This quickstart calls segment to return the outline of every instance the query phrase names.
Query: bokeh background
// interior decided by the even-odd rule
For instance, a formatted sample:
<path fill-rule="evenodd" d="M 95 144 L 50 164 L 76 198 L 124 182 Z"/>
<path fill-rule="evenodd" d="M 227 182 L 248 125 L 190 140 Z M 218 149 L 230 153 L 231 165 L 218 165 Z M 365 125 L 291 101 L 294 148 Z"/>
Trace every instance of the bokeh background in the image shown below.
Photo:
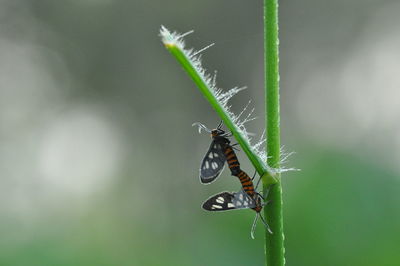
<path fill-rule="evenodd" d="M 214 185 L 202 186 L 198 180 L 199 163 L 210 142 L 208 134 L 200 134 L 190 125 L 198 120 L 213 128 L 220 120 L 187 76 L 161 44 L 158 34 L 160 25 L 183 32 L 194 29 L 195 33 L 186 38 L 188 46 L 198 49 L 215 42 L 203 55 L 204 66 L 211 72 L 218 70 L 218 86 L 225 88 L 249 86 L 232 100 L 233 109 L 238 113 L 251 98 L 258 119 L 248 124 L 250 132 L 260 135 L 263 127 L 263 52 L 262 1 L 176 1 L 114 1 L 110 0 L 62 1 L 43 0 L 33 1 L 1 0 L 0 8 L 0 265 L 263 265 L 263 227 L 258 225 L 255 241 L 249 235 L 254 213 L 250 210 L 221 213 L 206 213 L 199 207 L 205 198 L 223 190 L 237 191 L 240 184 L 226 171 Z M 301 1 L 281 1 L 280 10 L 282 142 L 288 152 L 295 151 L 286 166 L 302 169 L 283 175 L 285 231 L 287 265 L 400 265 L 399 243 L 400 239 L 400 72 L 400 5 L 399 1 L 345 0 L 305 0 Z M 242 153 L 239 157 L 245 170 L 252 174 L 253 169 Z"/>

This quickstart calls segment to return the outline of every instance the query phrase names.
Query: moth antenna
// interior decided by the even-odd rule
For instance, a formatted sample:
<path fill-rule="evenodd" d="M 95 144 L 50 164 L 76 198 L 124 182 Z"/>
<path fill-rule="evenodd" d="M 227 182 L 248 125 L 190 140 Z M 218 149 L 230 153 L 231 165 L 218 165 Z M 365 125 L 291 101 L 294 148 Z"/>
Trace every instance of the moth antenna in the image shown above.
<path fill-rule="evenodd" d="M 270 234 L 274 234 L 273 233 L 270 228 L 268 224 L 265 220 L 262 215 L 258 213 L 264 225 L 267 229 Z"/>
<path fill-rule="evenodd" d="M 193 126 L 198 126 L 198 130 L 200 134 L 201 133 L 201 129 L 205 130 L 206 132 L 211 133 L 211 130 L 206 127 L 206 126 L 199 122 L 196 122 L 191 125 Z"/>
<path fill-rule="evenodd" d="M 254 239 L 255 239 L 254 234 L 257 223 L 258 218 L 260 214 L 258 213 L 257 212 L 251 228 L 251 238 Z"/>

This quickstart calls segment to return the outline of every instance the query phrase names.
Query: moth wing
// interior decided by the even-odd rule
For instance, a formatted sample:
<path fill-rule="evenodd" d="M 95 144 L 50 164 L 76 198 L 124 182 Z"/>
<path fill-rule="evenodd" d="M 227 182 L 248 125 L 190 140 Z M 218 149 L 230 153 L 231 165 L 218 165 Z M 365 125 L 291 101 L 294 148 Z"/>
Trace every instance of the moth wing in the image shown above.
<path fill-rule="evenodd" d="M 209 148 L 202 161 L 200 168 L 200 182 L 204 184 L 208 184 L 212 182 L 217 178 L 224 168 L 224 164 L 226 160 L 224 153 L 223 153 L 221 144 L 217 143 L 217 142 L 213 140 Z"/>
<path fill-rule="evenodd" d="M 234 203 L 233 205 L 232 201 L 234 197 L 234 194 L 227 192 L 224 192 L 217 194 L 209 198 L 202 204 L 202 208 L 205 210 L 210 211 L 224 211 L 229 210 L 236 209 Z"/>
<path fill-rule="evenodd" d="M 203 203 L 202 208 L 208 211 L 223 211 L 239 209 L 245 209 L 252 208 L 256 207 L 256 202 L 252 199 L 242 190 L 238 191 L 240 192 L 234 193 L 224 192 L 217 194 L 213 196 L 208 199 Z"/>
<path fill-rule="evenodd" d="M 238 209 L 252 208 L 256 207 L 256 201 L 249 196 L 242 188 L 239 192 L 235 193 L 233 193 L 233 197 L 232 202 Z"/>

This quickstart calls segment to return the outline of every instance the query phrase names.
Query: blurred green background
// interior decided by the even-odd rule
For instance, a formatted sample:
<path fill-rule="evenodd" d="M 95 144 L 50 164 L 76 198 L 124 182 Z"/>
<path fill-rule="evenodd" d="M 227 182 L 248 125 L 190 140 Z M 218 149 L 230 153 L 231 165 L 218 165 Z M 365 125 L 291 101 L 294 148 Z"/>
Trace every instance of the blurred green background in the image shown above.
<path fill-rule="evenodd" d="M 49 0 L 25 1 L 2 0 L 0 7 L 0 265 L 263 265 L 263 227 L 258 225 L 255 241 L 250 238 L 250 229 L 254 214 L 251 210 L 221 213 L 207 213 L 199 207 L 207 197 L 223 190 L 238 191 L 240 185 L 226 170 L 217 182 L 209 186 L 201 186 L 197 177 L 200 161 L 211 141 L 207 134 L 200 134 L 190 125 L 198 120 L 213 128 L 220 120 L 186 75 L 161 44 L 158 34 L 160 25 L 183 32 L 194 29 L 195 33 L 186 38 L 188 46 L 198 49 L 215 42 L 203 55 L 204 66 L 211 72 L 217 70 L 219 87 L 249 86 L 231 101 L 236 113 L 252 98 L 257 119 L 249 124 L 249 130 L 260 136 L 263 126 L 263 52 L 262 1 L 176 1 Z M 287 152 L 296 151 L 286 166 L 302 169 L 283 175 L 286 257 L 287 265 L 400 265 L 399 243 L 400 239 L 400 133 L 400 52 L 400 5 L 398 1 L 345 0 L 333 1 L 304 0 L 300 1 L 280 1 L 282 142 Z M 246 173 L 254 170 L 241 152 L 239 156 Z"/>

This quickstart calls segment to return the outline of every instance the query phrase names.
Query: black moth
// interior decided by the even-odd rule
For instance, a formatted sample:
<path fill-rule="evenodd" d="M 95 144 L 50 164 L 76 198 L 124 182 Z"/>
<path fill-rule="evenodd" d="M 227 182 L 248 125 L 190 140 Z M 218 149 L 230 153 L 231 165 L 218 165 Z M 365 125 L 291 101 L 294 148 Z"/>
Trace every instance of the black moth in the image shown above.
<path fill-rule="evenodd" d="M 260 194 L 255 194 L 255 199 L 251 198 L 242 188 L 239 192 L 223 192 L 215 195 L 211 197 L 204 202 L 202 206 L 203 209 L 209 211 L 224 211 L 242 209 L 252 209 L 256 212 L 256 216 L 253 222 L 251 229 L 251 236 L 254 240 L 254 232 L 256 227 L 257 221 L 259 217 L 269 232 L 273 234 L 264 218 L 260 213 L 262 209 L 267 203 L 262 204 L 262 198 Z"/>
<path fill-rule="evenodd" d="M 216 129 L 211 130 L 206 127 L 202 124 L 197 122 L 193 124 L 199 126 L 199 131 L 203 129 L 211 134 L 212 140 L 211 144 L 202 161 L 199 172 L 200 182 L 204 184 L 208 184 L 216 180 L 222 171 L 224 167 L 226 159 L 225 151 L 233 149 L 228 138 L 232 134 L 227 133 L 221 128 L 222 120 Z M 239 164 L 236 159 L 237 165 L 236 165 L 239 170 Z"/>

